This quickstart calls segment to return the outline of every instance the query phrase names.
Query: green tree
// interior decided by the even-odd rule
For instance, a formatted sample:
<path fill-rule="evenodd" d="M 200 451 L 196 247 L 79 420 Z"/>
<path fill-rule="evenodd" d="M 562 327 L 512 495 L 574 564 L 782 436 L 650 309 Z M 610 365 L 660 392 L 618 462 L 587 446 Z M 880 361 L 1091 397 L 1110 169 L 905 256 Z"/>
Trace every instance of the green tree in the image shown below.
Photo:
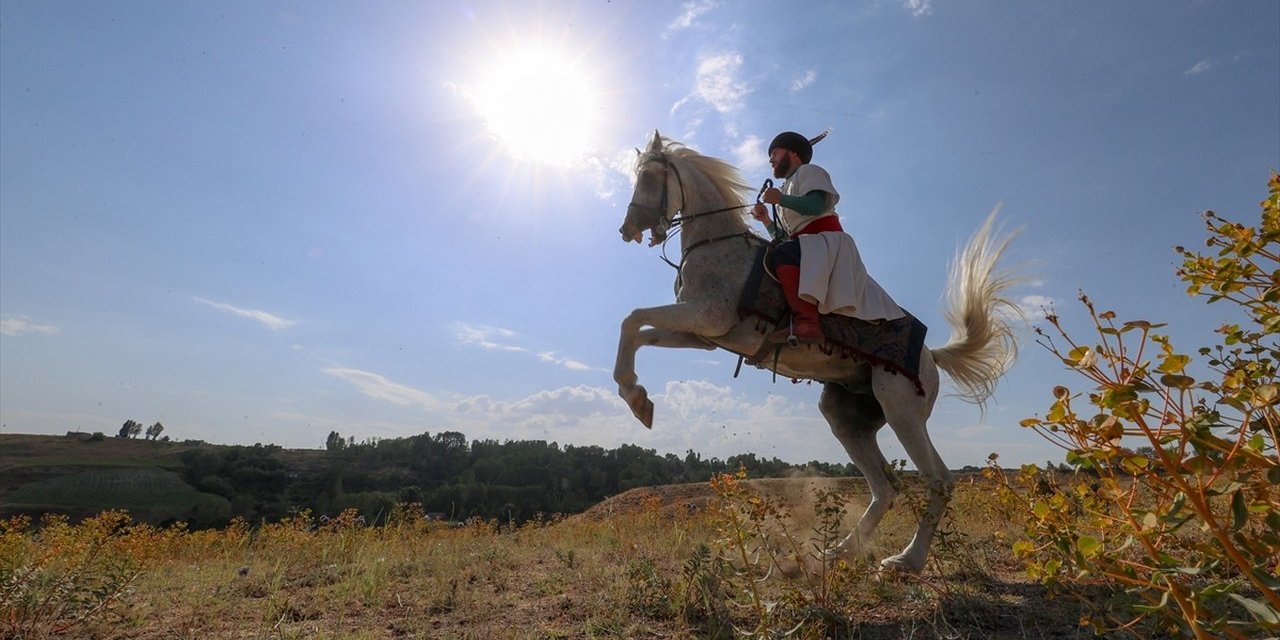
<path fill-rule="evenodd" d="M 122 426 L 117 435 L 118 438 L 130 438 L 135 437 L 142 432 L 143 427 L 139 422 L 132 420 L 127 420 Z"/>
<path fill-rule="evenodd" d="M 340 434 L 336 431 L 331 431 L 326 440 L 326 450 L 332 452 L 340 451 L 345 448 L 346 443 Z"/>
<path fill-rule="evenodd" d="M 158 421 L 147 428 L 145 433 L 148 440 L 154 440 L 158 439 L 161 433 L 165 429 L 161 422 Z"/>

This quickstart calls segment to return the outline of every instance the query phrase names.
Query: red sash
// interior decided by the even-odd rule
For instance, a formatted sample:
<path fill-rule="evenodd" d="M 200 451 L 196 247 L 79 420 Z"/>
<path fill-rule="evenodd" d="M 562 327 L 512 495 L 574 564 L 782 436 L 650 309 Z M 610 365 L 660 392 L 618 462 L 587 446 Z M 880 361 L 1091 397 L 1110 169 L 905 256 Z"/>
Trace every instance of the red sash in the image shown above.
<path fill-rule="evenodd" d="M 821 233 L 831 231 L 844 231 L 837 216 L 831 215 L 814 219 L 798 231 L 795 232 L 790 236 L 794 238 L 801 235 Z"/>

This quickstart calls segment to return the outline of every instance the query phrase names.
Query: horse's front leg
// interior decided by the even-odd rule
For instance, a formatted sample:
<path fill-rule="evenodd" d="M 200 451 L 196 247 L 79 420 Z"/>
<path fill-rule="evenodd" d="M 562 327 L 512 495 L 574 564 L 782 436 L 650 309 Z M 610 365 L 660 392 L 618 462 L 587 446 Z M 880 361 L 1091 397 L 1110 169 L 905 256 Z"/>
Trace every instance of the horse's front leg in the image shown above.
<path fill-rule="evenodd" d="M 635 354 L 641 346 L 714 349 L 702 336 L 721 335 L 732 327 L 733 319 L 723 318 L 724 313 L 711 305 L 699 303 L 678 303 L 672 305 L 634 310 L 622 322 L 614 376 L 619 388 L 619 394 L 627 403 L 635 416 L 647 428 L 652 428 L 653 406 L 644 387 L 638 384 L 635 368 Z"/>

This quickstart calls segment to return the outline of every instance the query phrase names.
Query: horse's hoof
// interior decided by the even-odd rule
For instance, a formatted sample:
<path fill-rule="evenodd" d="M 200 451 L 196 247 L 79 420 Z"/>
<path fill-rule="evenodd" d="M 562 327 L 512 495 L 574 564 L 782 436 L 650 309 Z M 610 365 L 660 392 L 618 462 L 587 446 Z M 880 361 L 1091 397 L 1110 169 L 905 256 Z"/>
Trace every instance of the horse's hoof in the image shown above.
<path fill-rule="evenodd" d="M 654 405 L 652 401 L 646 398 L 639 409 L 635 414 L 637 418 L 647 429 L 651 429 L 653 420 L 654 409 Z"/>
<path fill-rule="evenodd" d="M 654 404 L 648 397 L 647 392 L 643 386 L 637 386 L 636 390 L 632 396 L 628 401 L 628 406 L 632 411 L 634 416 L 647 428 L 651 428 L 653 419 L 654 408 Z"/>
<path fill-rule="evenodd" d="M 901 573 L 916 574 L 920 573 L 923 567 L 921 566 L 916 566 L 907 559 L 905 555 L 900 554 L 883 559 L 880 563 L 882 570 Z"/>

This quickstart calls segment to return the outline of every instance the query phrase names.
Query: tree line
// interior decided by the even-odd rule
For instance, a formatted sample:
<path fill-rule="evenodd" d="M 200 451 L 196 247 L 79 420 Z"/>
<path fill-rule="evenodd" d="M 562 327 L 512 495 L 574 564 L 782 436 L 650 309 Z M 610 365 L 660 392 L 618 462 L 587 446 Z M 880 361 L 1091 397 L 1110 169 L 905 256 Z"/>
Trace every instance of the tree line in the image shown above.
<path fill-rule="evenodd" d="M 124 422 L 117 434 L 117 438 L 135 438 L 143 432 L 144 428 L 142 424 L 131 419 Z M 147 440 L 159 440 L 164 428 L 163 424 L 158 421 L 150 426 L 145 428 L 145 435 Z M 169 441 L 168 436 L 164 436 L 163 441 Z"/>
<path fill-rule="evenodd" d="M 801 466 L 749 453 L 723 459 L 707 458 L 691 450 L 681 457 L 631 445 L 608 449 L 597 446 L 572 446 L 543 441 L 468 440 L 462 432 L 446 431 L 402 438 L 373 440 L 357 443 L 331 431 L 323 454 L 301 461 L 285 455 L 279 446 L 202 447 L 182 453 L 183 477 L 199 490 L 227 498 L 227 509 L 204 515 L 195 526 L 219 526 L 232 517 L 272 521 L 304 507 L 316 514 L 335 514 L 352 507 L 375 521 L 386 517 L 397 503 L 419 503 L 426 512 L 451 520 L 478 518 L 522 522 L 541 515 L 578 513 L 610 496 L 636 487 L 707 481 L 715 474 L 745 469 L 753 477 L 775 477 L 791 475 L 858 476 L 852 463 L 836 464 L 813 461 Z"/>

